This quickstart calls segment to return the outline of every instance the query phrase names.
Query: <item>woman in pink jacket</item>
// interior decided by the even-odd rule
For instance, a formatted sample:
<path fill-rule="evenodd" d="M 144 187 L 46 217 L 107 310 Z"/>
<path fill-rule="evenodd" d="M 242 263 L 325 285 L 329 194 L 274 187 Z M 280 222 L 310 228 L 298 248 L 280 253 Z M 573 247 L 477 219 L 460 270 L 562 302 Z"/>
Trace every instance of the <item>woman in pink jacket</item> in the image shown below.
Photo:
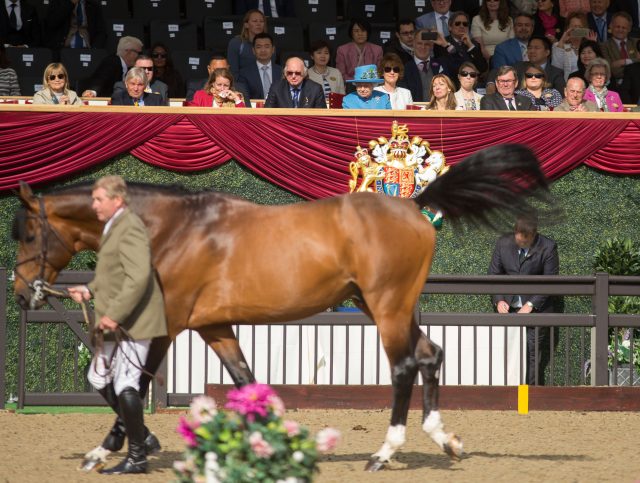
<path fill-rule="evenodd" d="M 380 46 L 367 42 L 371 32 L 371 26 L 367 20 L 353 18 L 350 23 L 349 32 L 352 42 L 339 46 L 336 55 L 336 67 L 341 73 L 345 81 L 354 79 L 354 75 L 355 67 L 370 64 L 378 65 L 383 55 L 383 51 Z"/>
<path fill-rule="evenodd" d="M 608 90 L 607 86 L 610 80 L 611 74 L 609 63 L 604 58 L 595 58 L 586 66 L 585 73 L 585 78 L 589 81 L 589 85 L 584 94 L 584 99 L 596 103 L 600 111 L 609 112 L 620 112 L 624 111 L 624 106 L 618 93 Z"/>

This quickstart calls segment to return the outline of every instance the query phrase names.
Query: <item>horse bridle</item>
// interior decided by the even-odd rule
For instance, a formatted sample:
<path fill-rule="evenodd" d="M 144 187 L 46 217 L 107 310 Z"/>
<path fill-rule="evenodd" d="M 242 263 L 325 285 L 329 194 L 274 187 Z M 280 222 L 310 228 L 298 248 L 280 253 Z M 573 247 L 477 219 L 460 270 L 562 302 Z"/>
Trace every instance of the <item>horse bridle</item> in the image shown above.
<path fill-rule="evenodd" d="M 47 259 L 49 238 L 50 232 L 67 251 L 74 256 L 74 252 L 72 249 L 53 226 L 49 222 L 44 205 L 44 200 L 38 196 L 39 211 L 36 215 L 32 215 L 30 210 L 27 210 L 27 218 L 34 217 L 41 226 L 41 245 L 39 253 L 31 257 L 16 262 L 14 273 L 16 277 L 22 280 L 29 289 L 33 292 L 29 302 L 31 310 L 35 309 L 36 304 L 41 301 L 45 300 L 47 294 L 52 294 L 61 295 L 58 291 L 53 290 L 50 286 L 44 279 L 46 266 L 56 269 L 51 262 Z M 24 264 L 33 261 L 39 262 L 40 266 L 38 277 L 33 282 L 29 282 L 26 277 L 19 272 L 18 267 Z"/>

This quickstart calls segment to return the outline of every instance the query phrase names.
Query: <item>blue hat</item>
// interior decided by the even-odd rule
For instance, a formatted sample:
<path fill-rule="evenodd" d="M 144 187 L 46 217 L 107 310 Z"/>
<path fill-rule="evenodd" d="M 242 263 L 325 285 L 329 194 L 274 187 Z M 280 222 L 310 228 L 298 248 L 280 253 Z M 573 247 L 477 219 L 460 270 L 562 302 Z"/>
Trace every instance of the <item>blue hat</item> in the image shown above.
<path fill-rule="evenodd" d="M 345 81 L 347 82 L 356 83 L 366 83 L 379 84 L 384 83 L 384 80 L 378 78 L 378 71 L 376 65 L 371 64 L 371 65 L 356 66 L 354 74 L 354 79 Z"/>

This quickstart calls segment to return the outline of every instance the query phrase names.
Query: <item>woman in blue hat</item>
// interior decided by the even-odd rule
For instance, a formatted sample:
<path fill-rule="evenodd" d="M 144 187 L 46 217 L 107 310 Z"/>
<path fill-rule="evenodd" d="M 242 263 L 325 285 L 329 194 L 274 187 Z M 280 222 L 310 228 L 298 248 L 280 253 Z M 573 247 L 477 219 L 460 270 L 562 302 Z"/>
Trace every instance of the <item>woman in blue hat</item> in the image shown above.
<path fill-rule="evenodd" d="M 343 99 L 342 107 L 345 109 L 391 109 L 390 98 L 388 94 L 374 90 L 374 86 L 384 83 L 383 79 L 378 78 L 378 71 L 376 65 L 371 64 L 355 67 L 354 79 L 346 81 L 349 83 L 355 83 L 356 91 L 346 95 Z"/>

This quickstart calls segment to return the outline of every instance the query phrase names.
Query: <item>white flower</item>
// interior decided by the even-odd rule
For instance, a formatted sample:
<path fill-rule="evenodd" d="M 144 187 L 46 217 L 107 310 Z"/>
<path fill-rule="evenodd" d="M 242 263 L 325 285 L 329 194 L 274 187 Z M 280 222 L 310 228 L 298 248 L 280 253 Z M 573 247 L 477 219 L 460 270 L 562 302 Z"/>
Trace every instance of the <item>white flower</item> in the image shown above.
<path fill-rule="evenodd" d="M 210 422 L 217 413 L 215 400 L 207 396 L 201 395 L 194 398 L 191 403 L 191 415 L 194 421 L 200 424 Z"/>
<path fill-rule="evenodd" d="M 325 428 L 318 433 L 316 437 L 316 446 L 318 450 L 323 453 L 333 451 L 336 447 L 340 439 L 341 435 L 339 431 L 333 428 Z"/>
<path fill-rule="evenodd" d="M 298 450 L 299 451 L 295 451 L 292 456 L 293 460 L 299 463 L 303 461 L 304 459 L 304 454 L 303 452 Z"/>

